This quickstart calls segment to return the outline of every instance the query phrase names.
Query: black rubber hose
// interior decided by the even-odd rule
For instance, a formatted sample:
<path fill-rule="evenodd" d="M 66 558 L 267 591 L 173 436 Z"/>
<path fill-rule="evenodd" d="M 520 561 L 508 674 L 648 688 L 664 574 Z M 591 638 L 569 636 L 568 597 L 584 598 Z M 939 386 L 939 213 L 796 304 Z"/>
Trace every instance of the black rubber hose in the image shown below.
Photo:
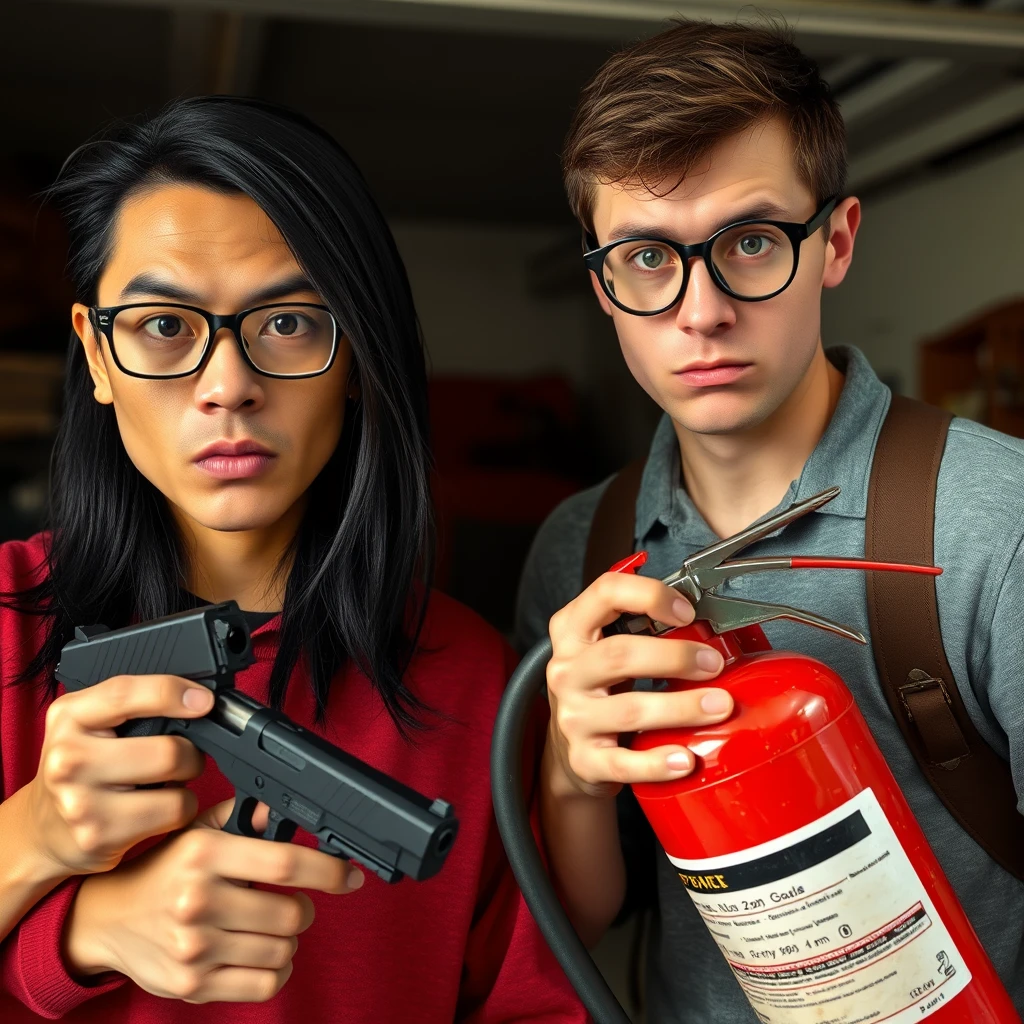
<path fill-rule="evenodd" d="M 577 993 L 597 1024 L 631 1024 L 627 1016 L 573 928 L 556 895 L 535 843 L 523 788 L 522 755 L 525 729 L 533 704 L 545 682 L 545 670 L 552 653 L 550 640 L 544 640 L 525 655 L 509 681 L 496 718 L 491 747 L 491 771 L 492 799 L 498 827 L 512 870 L 534 919 Z"/>

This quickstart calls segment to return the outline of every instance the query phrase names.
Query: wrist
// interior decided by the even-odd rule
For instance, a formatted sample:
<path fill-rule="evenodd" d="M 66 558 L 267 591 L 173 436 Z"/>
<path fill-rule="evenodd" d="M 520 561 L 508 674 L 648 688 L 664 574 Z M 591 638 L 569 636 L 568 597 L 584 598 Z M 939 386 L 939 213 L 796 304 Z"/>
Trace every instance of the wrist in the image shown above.
<path fill-rule="evenodd" d="M 33 810 L 33 783 L 29 782 L 0 804 L 0 831 L 4 839 L 0 858 L 3 864 L 3 876 L 6 882 L 27 890 L 49 891 L 74 874 L 66 865 L 62 864 L 49 848 L 41 836 Z"/>
<path fill-rule="evenodd" d="M 84 879 L 72 904 L 65 923 L 62 938 L 62 956 L 70 974 L 81 977 L 87 977 L 119 969 L 103 936 L 104 932 L 101 915 L 104 904 L 103 894 L 97 891 L 105 880 L 105 876 L 89 876 Z"/>

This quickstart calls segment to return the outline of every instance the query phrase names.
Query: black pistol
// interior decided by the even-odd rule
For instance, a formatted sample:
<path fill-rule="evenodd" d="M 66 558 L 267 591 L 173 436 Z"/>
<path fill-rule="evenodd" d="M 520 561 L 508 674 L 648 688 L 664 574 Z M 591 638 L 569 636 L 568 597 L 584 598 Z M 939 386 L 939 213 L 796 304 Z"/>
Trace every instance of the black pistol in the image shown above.
<path fill-rule="evenodd" d="M 235 789 L 235 807 L 224 831 L 276 841 L 290 841 L 299 826 L 318 838 L 320 851 L 355 860 L 390 883 L 407 876 L 421 881 L 439 872 L 459 830 L 453 808 L 442 799 L 431 800 L 377 770 L 234 688 L 234 674 L 254 662 L 247 622 L 234 600 L 115 630 L 97 625 L 76 628 L 75 638 L 63 647 L 55 677 L 70 691 L 79 690 L 117 675 L 171 674 L 203 683 L 215 692 L 215 706 L 205 717 L 194 719 L 152 718 L 130 720 L 116 730 L 120 736 L 183 735 L 212 758 Z M 258 801 L 270 807 L 268 826 L 262 834 L 253 830 L 252 817 Z"/>

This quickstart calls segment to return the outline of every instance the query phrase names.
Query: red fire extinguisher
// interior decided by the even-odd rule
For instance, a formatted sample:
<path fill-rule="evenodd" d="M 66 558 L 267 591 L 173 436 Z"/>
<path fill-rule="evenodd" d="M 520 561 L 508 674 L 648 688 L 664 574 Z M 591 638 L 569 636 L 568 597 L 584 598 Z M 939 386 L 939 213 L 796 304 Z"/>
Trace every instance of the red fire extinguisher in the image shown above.
<path fill-rule="evenodd" d="M 677 743 L 695 753 L 695 771 L 679 781 L 634 785 L 633 789 L 662 846 L 760 1020 L 787 1023 L 881 1021 L 896 1024 L 928 1018 L 931 1024 L 1007 1024 L 1021 1020 L 941 869 L 844 682 L 829 667 L 805 655 L 773 650 L 758 622 L 784 617 L 826 628 L 863 643 L 861 634 L 803 610 L 724 597 L 713 592 L 727 577 L 779 568 L 845 568 L 940 572 L 933 568 L 872 563 L 857 559 L 799 558 L 727 559 L 739 549 L 832 499 L 839 490 L 834 487 L 692 557 L 666 582 L 691 598 L 698 616 L 690 626 L 675 629 L 639 616 L 622 616 L 611 630 L 695 640 L 719 649 L 727 665 L 714 683 L 732 693 L 736 712 L 720 724 L 639 734 L 631 744 L 636 750 Z M 647 558 L 643 552 L 615 566 L 615 571 L 635 571 Z M 695 684 L 673 679 L 667 686 L 678 690 Z"/>

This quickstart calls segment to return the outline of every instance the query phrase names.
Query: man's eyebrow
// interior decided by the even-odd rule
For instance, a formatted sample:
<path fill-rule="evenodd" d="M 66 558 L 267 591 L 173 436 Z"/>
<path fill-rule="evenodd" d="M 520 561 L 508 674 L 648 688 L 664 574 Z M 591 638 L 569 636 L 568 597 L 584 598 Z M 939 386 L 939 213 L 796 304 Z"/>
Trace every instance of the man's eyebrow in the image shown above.
<path fill-rule="evenodd" d="M 636 222 L 627 222 L 614 227 L 609 234 L 608 242 L 616 241 L 621 238 L 636 237 L 646 238 L 651 237 L 667 237 L 661 226 Z"/>
<path fill-rule="evenodd" d="M 306 277 L 300 273 L 271 285 L 248 295 L 243 304 L 247 307 L 254 306 L 282 299 L 295 293 L 310 292 L 316 294 L 316 290 Z"/>
<path fill-rule="evenodd" d="M 156 276 L 148 273 L 140 273 L 131 279 L 120 292 L 120 300 L 140 297 L 157 296 L 183 302 L 199 302 L 201 297 L 170 282 L 162 280 Z"/>
<path fill-rule="evenodd" d="M 763 200 L 719 219 L 709 232 L 709 236 L 722 228 L 734 223 L 749 220 L 762 220 L 787 219 L 792 216 L 789 210 L 773 200 Z M 625 222 L 614 227 L 609 235 L 609 242 L 624 238 L 633 237 L 648 238 L 652 237 L 665 238 L 673 238 L 674 232 L 665 230 L 662 225 L 638 222 Z"/>
<path fill-rule="evenodd" d="M 722 218 L 716 223 L 711 233 L 731 224 L 747 220 L 786 220 L 791 219 L 792 215 L 791 211 L 773 200 L 765 199 L 743 208 L 737 212 Z"/>
<path fill-rule="evenodd" d="M 122 301 L 130 298 L 157 297 L 185 303 L 199 304 L 202 300 L 202 296 L 146 272 L 134 276 L 122 290 L 120 296 Z M 246 296 L 242 306 L 246 308 L 274 301 L 296 293 L 316 291 L 304 275 L 298 274 L 267 286 Z"/>

